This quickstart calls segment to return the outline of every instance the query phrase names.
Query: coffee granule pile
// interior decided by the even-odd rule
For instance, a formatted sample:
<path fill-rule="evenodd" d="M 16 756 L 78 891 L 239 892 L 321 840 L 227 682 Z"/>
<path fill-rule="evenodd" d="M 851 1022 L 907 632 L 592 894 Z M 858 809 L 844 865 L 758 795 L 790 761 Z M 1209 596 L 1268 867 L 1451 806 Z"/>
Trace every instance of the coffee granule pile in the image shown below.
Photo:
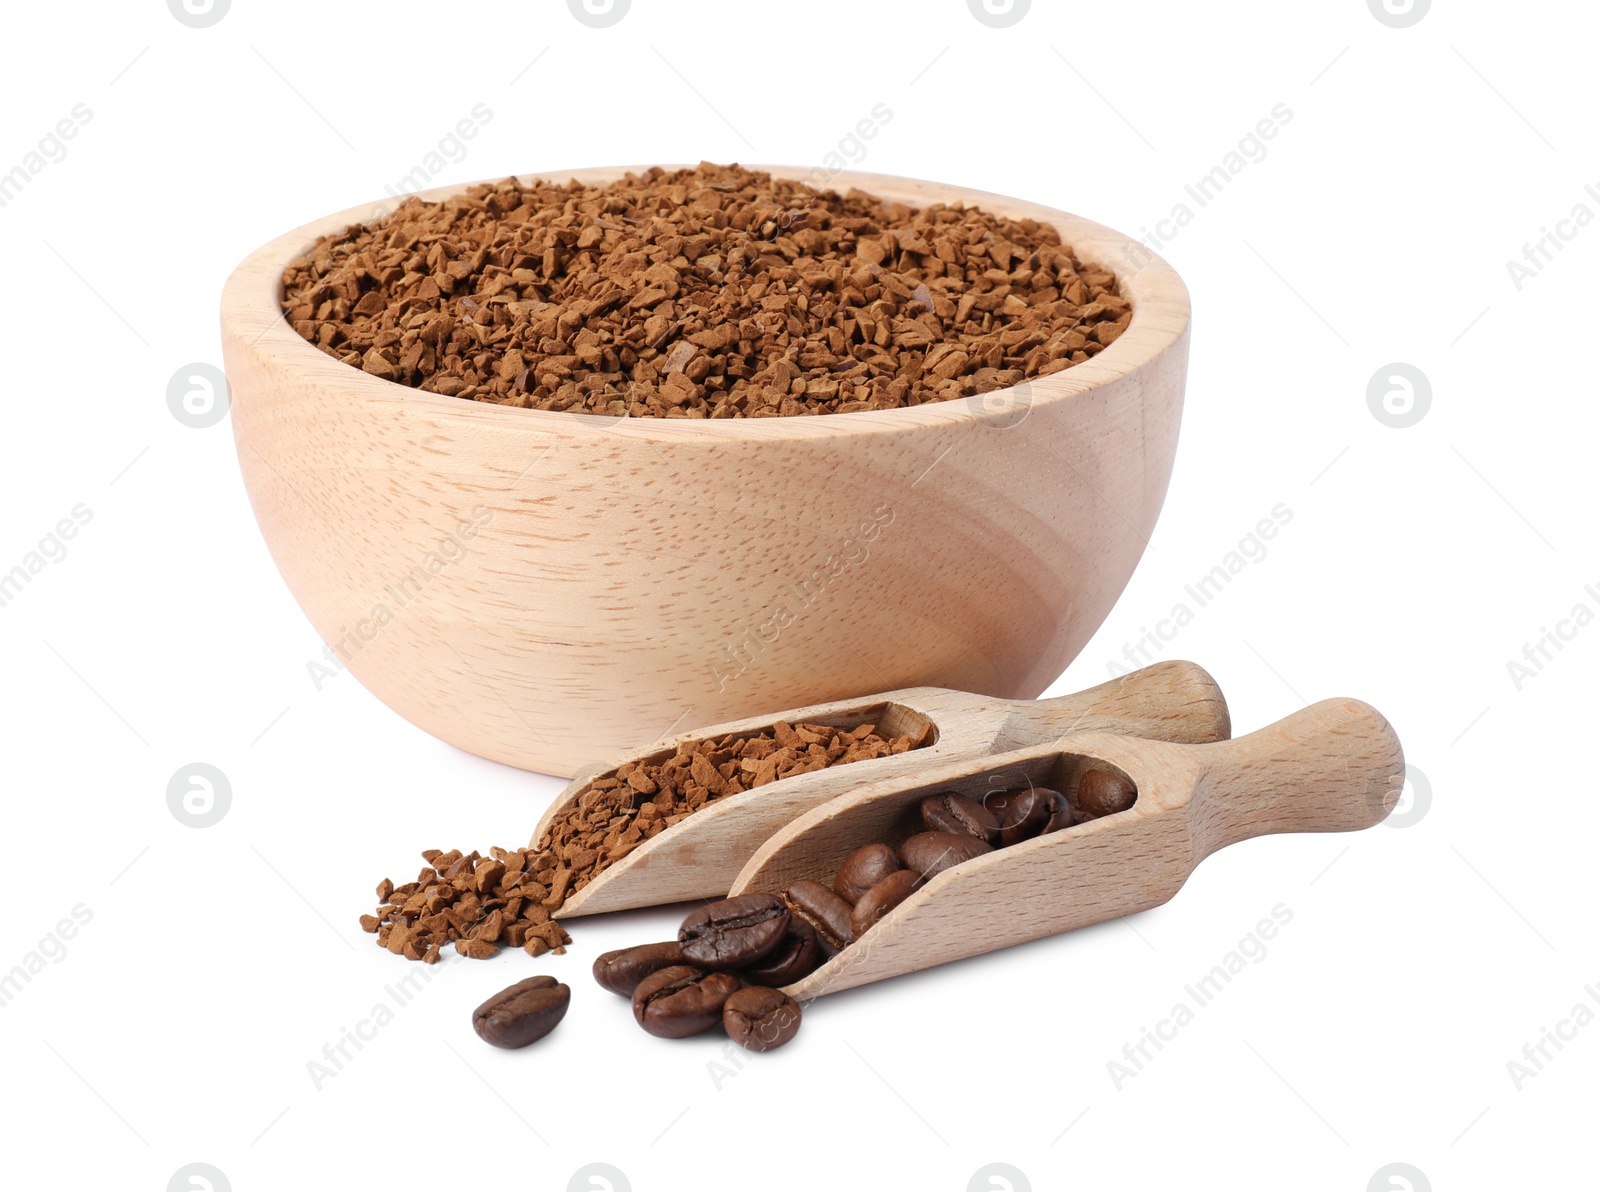
<path fill-rule="evenodd" d="M 421 853 L 426 864 L 416 881 L 397 887 L 387 878 L 375 889 L 380 904 L 374 914 L 361 916 L 362 929 L 376 934 L 380 945 L 405 958 L 436 964 L 442 947 L 452 942 L 459 954 L 472 959 L 486 959 L 497 954 L 500 945 L 521 947 L 534 957 L 552 950 L 561 954 L 571 937 L 549 917 L 565 894 L 552 895 L 550 875 L 555 866 L 554 857 L 525 850 L 491 849 L 490 857 L 431 849 Z"/>
<path fill-rule="evenodd" d="M 932 743 L 931 725 L 918 737 L 883 738 L 872 723 L 849 729 L 812 724 L 779 722 L 770 730 L 681 743 L 673 755 L 657 762 L 635 762 L 596 779 L 567 810 L 553 818 L 537 856 L 554 860 L 547 906 L 554 907 L 650 838 L 716 800 L 789 777 L 838 765 L 898 754 Z"/>
<path fill-rule="evenodd" d="M 853 190 L 843 195 L 741 168 L 706 164 L 673 173 L 656 168 L 601 186 L 505 180 L 433 204 L 411 196 L 383 220 L 324 237 L 284 270 L 282 307 L 296 332 L 332 356 L 382 378 L 438 394 L 526 408 L 636 417 L 751 417 L 841 413 L 912 406 L 1003 389 L 1083 362 L 1114 342 L 1130 324 L 1131 308 L 1110 271 L 1080 262 L 1051 226 L 954 204 L 915 209 Z"/>

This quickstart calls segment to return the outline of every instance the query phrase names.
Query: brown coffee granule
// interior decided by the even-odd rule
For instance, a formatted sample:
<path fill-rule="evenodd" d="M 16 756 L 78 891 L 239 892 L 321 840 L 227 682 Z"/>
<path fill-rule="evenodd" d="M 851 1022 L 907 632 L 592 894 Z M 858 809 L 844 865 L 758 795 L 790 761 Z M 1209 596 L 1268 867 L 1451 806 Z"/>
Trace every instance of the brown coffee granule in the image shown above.
<path fill-rule="evenodd" d="M 554 907 L 650 838 L 720 798 L 803 773 L 904 752 L 930 744 L 934 734 L 930 724 L 919 736 L 881 737 L 873 723 L 847 728 L 779 721 L 772 729 L 685 742 L 663 760 L 633 762 L 594 780 L 567 810 L 555 816 L 539 846 L 538 857 L 553 859 L 548 905 Z"/>
<path fill-rule="evenodd" d="M 603 186 L 505 180 L 433 204 L 409 196 L 389 217 L 324 237 L 284 269 L 282 308 L 295 330 L 326 353 L 377 376 L 439 394 L 527 408 L 639 417 L 750 417 L 840 413 L 921 405 L 1010 387 L 1087 360 L 1120 337 L 1132 316 L 1111 272 L 1080 261 L 1049 224 L 997 216 L 971 206 L 936 204 L 919 210 L 853 190 L 844 195 L 742 168 L 704 164 L 674 173 L 655 168 Z"/>
<path fill-rule="evenodd" d="M 462 956 L 481 960 L 497 955 L 500 946 L 522 947 L 533 957 L 552 950 L 561 954 L 571 937 L 549 917 L 565 895 L 552 898 L 551 875 L 556 867 L 554 857 L 525 850 L 493 848 L 488 859 L 475 852 L 426 850 L 421 854 L 426 864 L 416 881 L 397 887 L 386 877 L 376 889 L 380 904 L 374 914 L 361 916 L 361 926 L 391 952 L 413 960 L 436 963 L 443 945 L 453 943 Z"/>

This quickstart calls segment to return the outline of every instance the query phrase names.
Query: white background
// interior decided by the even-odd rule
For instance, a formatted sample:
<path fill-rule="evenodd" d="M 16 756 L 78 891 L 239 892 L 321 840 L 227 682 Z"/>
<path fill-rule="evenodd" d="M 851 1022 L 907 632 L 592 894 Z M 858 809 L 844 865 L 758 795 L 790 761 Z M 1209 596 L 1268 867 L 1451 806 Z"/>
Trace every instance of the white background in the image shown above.
<path fill-rule="evenodd" d="M 0 921 L 0 973 L 23 961 L 79 903 L 93 917 L 1 1011 L 4 1186 L 161 1189 L 188 1163 L 211 1163 L 234 1189 L 374 1187 L 442 1178 L 467 1186 L 562 1189 L 586 1163 L 611 1163 L 638 1191 L 723 1185 L 965 1188 L 986 1163 L 1012 1164 L 1011 1187 L 1365 1189 L 1387 1163 L 1410 1163 L 1433 1189 L 1596 1186 L 1591 1146 L 1600 1025 L 1588 1025 L 1519 1089 L 1506 1066 L 1600 988 L 1593 918 L 1595 669 L 1600 628 L 1588 625 L 1519 690 L 1506 665 L 1581 602 L 1600 612 L 1595 532 L 1594 224 L 1518 291 L 1505 265 L 1600 186 L 1593 125 L 1592 5 L 1442 2 L 1410 29 L 1386 27 L 1362 1 L 1100 4 L 1041 1 L 1013 28 L 986 28 L 960 0 L 784 4 L 639 0 L 614 28 L 586 28 L 558 1 L 236 0 L 214 27 L 186 28 L 157 0 L 7 5 L 0 169 L 13 167 L 80 102 L 93 119 L 0 213 L 5 380 L 0 571 L 17 564 L 79 503 L 93 520 L 0 614 L 5 706 L 7 912 Z M 1390 716 L 1433 796 L 1404 829 L 1253 840 L 1208 860 L 1174 901 L 1146 915 L 817 1003 L 795 1045 L 719 1077 L 722 1040 L 654 1041 L 587 974 L 599 951 L 671 933 L 666 910 L 577 923 L 569 956 L 449 965 L 320 1091 L 306 1066 L 413 971 L 357 929 L 377 878 L 411 879 L 420 849 L 520 844 L 559 783 L 466 756 L 404 724 L 345 673 L 315 689 L 305 667 L 322 646 L 277 576 L 251 519 L 227 424 L 192 430 L 168 413 L 165 387 L 183 365 L 219 361 L 216 302 L 229 269 L 257 244 L 321 214 L 381 196 L 479 102 L 494 118 L 439 183 L 604 163 L 698 160 L 819 163 L 876 103 L 895 112 L 859 165 L 1023 196 L 1140 233 L 1282 102 L 1293 120 L 1164 250 L 1194 295 L 1193 357 L 1182 441 L 1164 516 L 1126 596 L 1053 692 L 1090 686 L 1279 502 L 1294 520 L 1161 654 L 1198 660 L 1223 682 L 1241 732 L 1331 694 L 1363 697 Z M 1106 1068 L 1280 902 L 1294 915 L 1266 952 L 1120 1090 Z M 536 971 L 570 982 L 573 1008 L 555 1036 L 528 1052 L 493 1052 L 470 1033 L 469 1010 L 490 992 Z M 167 780 L 194 760 L 222 768 L 234 801 L 220 824 L 198 831 L 168 813 Z M 1427 416 L 1398 430 L 1369 411 L 1368 380 L 1393 361 L 1414 364 L 1432 383 Z"/>

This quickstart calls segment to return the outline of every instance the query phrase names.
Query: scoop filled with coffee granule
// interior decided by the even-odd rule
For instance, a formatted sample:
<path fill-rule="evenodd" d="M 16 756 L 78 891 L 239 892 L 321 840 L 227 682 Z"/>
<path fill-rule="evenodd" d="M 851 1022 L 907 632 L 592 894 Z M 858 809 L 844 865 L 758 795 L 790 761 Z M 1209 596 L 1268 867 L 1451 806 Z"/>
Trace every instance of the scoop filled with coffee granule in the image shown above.
<path fill-rule="evenodd" d="M 853 190 L 843 195 L 738 167 L 703 163 L 692 170 L 651 169 L 602 186 L 507 179 L 435 203 L 409 196 L 386 218 L 324 237 L 284 270 L 282 307 L 296 332 L 329 354 L 376 376 L 434 393 L 527 408 L 618 416 L 714 418 L 844 413 L 921 405 L 1007 388 L 1088 360 L 1125 332 L 1132 314 L 1112 272 L 1080 262 L 1052 226 L 951 203 L 916 209 Z"/>
<path fill-rule="evenodd" d="M 538 844 L 541 879 L 549 882 L 552 909 L 651 838 L 717 800 L 804 773 L 902 753 L 932 743 L 934 732 L 930 723 L 916 736 L 885 737 L 870 723 L 850 728 L 778 721 L 774 726 L 748 733 L 684 741 L 667 757 L 634 761 L 592 780 L 568 806 L 553 816 Z"/>

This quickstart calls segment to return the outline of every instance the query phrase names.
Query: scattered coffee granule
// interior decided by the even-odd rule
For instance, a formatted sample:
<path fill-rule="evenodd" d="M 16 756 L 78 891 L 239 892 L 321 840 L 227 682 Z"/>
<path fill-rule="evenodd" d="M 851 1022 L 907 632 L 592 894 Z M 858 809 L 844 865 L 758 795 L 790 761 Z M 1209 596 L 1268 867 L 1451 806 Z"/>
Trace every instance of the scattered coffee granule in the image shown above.
<path fill-rule="evenodd" d="M 397 887 L 386 877 L 375 890 L 380 904 L 374 914 L 361 916 L 362 929 L 377 934 L 378 944 L 408 959 L 436 963 L 443 946 L 453 943 L 462 956 L 482 960 L 496 955 L 500 946 L 522 947 L 533 957 L 552 950 L 561 954 L 571 937 L 549 916 L 565 895 L 552 896 L 551 875 L 556 865 L 553 857 L 528 850 L 492 849 L 489 857 L 430 849 L 421 854 L 426 864 L 416 881 Z"/>
<path fill-rule="evenodd" d="M 1003 389 L 1085 361 L 1116 340 L 1130 324 L 1131 308 L 1109 270 L 1080 263 L 1052 226 L 955 204 L 916 209 L 853 190 L 844 195 L 733 166 L 702 165 L 672 173 L 656 167 L 603 186 L 505 180 L 432 204 L 410 196 L 387 218 L 324 237 L 284 269 L 282 307 L 296 332 L 330 355 L 379 377 L 434 393 L 526 408 L 638 417 L 749 417 L 841 413 L 911 406 Z"/>
<path fill-rule="evenodd" d="M 881 737 L 873 723 L 847 728 L 780 721 L 774 727 L 747 734 L 688 741 L 662 761 L 636 761 L 594 780 L 567 810 L 554 817 L 535 857 L 555 865 L 548 877 L 551 892 L 544 905 L 553 908 L 645 841 L 717 799 L 800 774 L 844 764 L 902 753 L 931 743 L 934 733 L 930 723 L 919 736 Z"/>

